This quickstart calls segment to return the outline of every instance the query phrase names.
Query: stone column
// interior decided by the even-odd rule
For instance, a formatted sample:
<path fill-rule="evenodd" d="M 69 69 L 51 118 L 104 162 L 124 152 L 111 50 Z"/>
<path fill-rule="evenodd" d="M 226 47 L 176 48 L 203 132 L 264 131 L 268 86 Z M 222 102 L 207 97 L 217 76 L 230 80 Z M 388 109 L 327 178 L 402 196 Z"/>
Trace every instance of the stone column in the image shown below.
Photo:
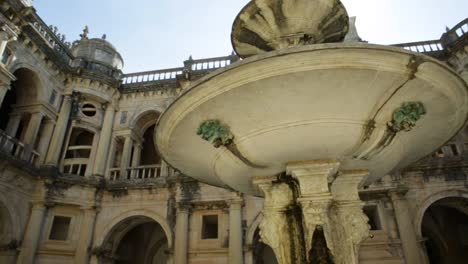
<path fill-rule="evenodd" d="M 259 226 L 260 230 L 260 236 L 263 242 L 272 248 L 280 264 L 286 264 L 301 263 L 292 261 L 296 259 L 293 255 L 293 248 L 291 242 L 291 237 L 287 214 L 288 210 L 294 199 L 293 194 L 289 186 L 285 183 L 276 183 L 278 177 L 270 176 L 265 177 L 253 177 L 253 184 L 259 188 L 263 193 L 265 197 L 263 213 L 263 218 Z"/>
<path fill-rule="evenodd" d="M 109 149 L 112 137 L 113 126 L 114 122 L 115 110 L 112 104 L 108 104 L 105 112 L 104 119 L 100 135 L 100 138 L 97 149 L 96 160 L 94 164 L 94 169 L 93 174 L 97 176 L 104 177 L 105 171 L 106 169 L 107 159 L 110 155 L 109 154 Z"/>
<path fill-rule="evenodd" d="M 116 152 L 116 139 L 112 137 L 110 145 L 109 157 L 106 163 L 106 168 L 105 177 L 108 178 L 110 177 L 110 170 L 113 166 Z"/>
<path fill-rule="evenodd" d="M 243 201 L 239 199 L 240 200 L 234 200 L 230 201 L 229 214 L 229 264 L 243 264 L 243 249 L 242 244 L 243 246 L 242 229 L 242 205 Z"/>
<path fill-rule="evenodd" d="M 8 35 L 7 32 L 1 31 L 0 32 L 0 58 L 2 57 L 5 51 L 7 45 L 10 39 L 9 33 Z"/>
<path fill-rule="evenodd" d="M 336 263 L 359 264 L 359 249 L 360 245 L 369 235 L 370 226 L 368 224 L 368 219 L 363 210 L 364 203 L 360 200 L 358 191 L 359 185 L 369 174 L 367 170 L 355 170 L 351 171 L 342 171 L 332 183 L 331 189 L 334 200 L 331 212 L 331 221 L 334 227 L 333 238 L 334 236 L 334 254 Z"/>
<path fill-rule="evenodd" d="M 190 205 L 180 202 L 178 205 L 176 217 L 175 235 L 174 256 L 174 264 L 187 264 L 188 254 L 188 244 L 189 222 L 189 217 Z"/>
<path fill-rule="evenodd" d="M 17 132 L 20 124 L 21 122 L 22 116 L 19 112 L 14 114 L 10 114 L 10 115 L 5 132 L 9 137 L 15 138 Z M 13 148 L 14 145 L 12 141 L 8 141 L 3 145 L 4 150 L 8 152 L 12 152 Z"/>
<path fill-rule="evenodd" d="M 34 263 L 35 256 L 39 241 L 42 230 L 44 219 L 47 209 L 43 202 L 37 202 L 33 204 L 30 217 L 28 223 L 24 236 L 22 244 L 21 251 L 17 260 L 17 264 L 30 263 Z"/>
<path fill-rule="evenodd" d="M 6 94 L 10 88 L 10 85 L 4 84 L 0 84 L 0 106 L 2 105 L 4 98 Z"/>
<path fill-rule="evenodd" d="M 42 120 L 44 116 L 44 114 L 40 112 L 35 112 L 37 113 L 32 113 L 27 127 L 25 133 L 24 137 L 24 141 L 25 145 L 29 145 L 32 151 L 33 147 L 34 148 L 41 125 Z"/>
<path fill-rule="evenodd" d="M 130 163 L 131 153 L 133 144 L 133 140 L 130 134 L 125 136 L 124 146 L 122 151 L 121 166 L 120 164 L 121 172 L 121 176 L 124 180 L 127 176 L 128 178 L 130 176 L 126 174 L 127 172 L 127 168 L 129 167 Z"/>
<path fill-rule="evenodd" d="M 44 163 L 46 157 L 47 151 L 49 147 L 52 136 L 53 131 L 55 126 L 55 122 L 49 119 L 47 119 L 43 124 L 42 130 L 41 132 L 41 136 L 39 140 L 39 144 L 37 150 L 40 154 L 40 164 Z"/>
<path fill-rule="evenodd" d="M 135 143 L 133 147 L 133 152 L 131 166 L 133 168 L 138 167 L 140 164 L 141 157 L 142 145 L 141 143 Z M 135 170 L 135 169 L 131 171 L 131 177 L 134 178 L 137 176 L 138 170 Z"/>
<path fill-rule="evenodd" d="M 312 238 L 317 227 L 322 227 L 328 247 L 333 253 L 333 247 L 332 238 L 333 228 L 328 215 L 329 210 L 332 203 L 332 195 L 329 189 L 329 182 L 336 174 L 340 164 L 334 160 L 325 160 L 323 161 L 300 162 L 287 164 L 287 174 L 290 175 L 299 182 L 299 197 L 297 200 L 301 206 L 305 225 L 304 227 L 307 257 L 309 258 L 309 253 L 312 248 Z"/>
<path fill-rule="evenodd" d="M 90 259 L 90 249 L 93 233 L 95 220 L 97 212 L 95 208 L 91 207 L 83 208 L 83 220 L 80 226 L 80 234 L 76 252 L 75 259 L 75 263 L 80 264 L 84 264 L 89 263 Z"/>
<path fill-rule="evenodd" d="M 14 137 L 15 137 L 18 130 L 19 126 L 21 122 L 22 116 L 20 113 L 13 113 L 15 114 L 10 114 L 9 118 L 5 131 L 9 136 Z"/>
<path fill-rule="evenodd" d="M 405 196 L 407 192 L 407 189 L 402 188 L 389 191 L 389 194 L 393 204 L 394 209 L 401 241 L 406 261 L 406 263 L 417 264 L 424 264 L 423 252 L 418 240 L 414 226 L 412 221 L 413 215 L 410 210 Z"/>
<path fill-rule="evenodd" d="M 46 165 L 56 167 L 58 167 L 58 163 L 60 158 L 62 147 L 64 143 L 65 133 L 66 133 L 72 107 L 72 102 L 73 100 L 71 95 L 65 95 L 63 101 L 54 131 L 46 158 Z"/>

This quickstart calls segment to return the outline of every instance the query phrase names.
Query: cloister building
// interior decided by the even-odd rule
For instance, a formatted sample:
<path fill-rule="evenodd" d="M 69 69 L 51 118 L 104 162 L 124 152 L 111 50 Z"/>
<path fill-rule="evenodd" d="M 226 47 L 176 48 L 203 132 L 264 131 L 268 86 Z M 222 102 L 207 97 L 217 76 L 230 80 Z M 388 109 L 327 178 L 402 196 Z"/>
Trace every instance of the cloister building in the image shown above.
<path fill-rule="evenodd" d="M 49 26 L 40 18 L 28 0 L 2 0 L 0 6 L 0 263 L 221 263 L 276 263 L 273 251 L 260 241 L 258 226 L 262 217 L 263 199 L 204 184 L 183 175 L 166 164 L 159 156 L 154 144 L 154 131 L 158 117 L 191 83 L 240 59 L 235 55 L 203 59 L 189 58 L 178 68 L 132 73 L 122 73 L 124 60 L 112 44 L 103 38 L 90 38 L 86 29 L 78 41 L 67 43 L 55 27 Z M 414 264 L 419 263 L 468 263 L 468 126 L 437 152 L 401 171 L 396 172 L 360 190 L 360 196 L 366 203 L 365 209 L 371 229 L 371 236 L 360 246 L 360 263 Z M 394 45 L 402 48 L 426 54 L 444 62 L 468 81 L 468 18 L 442 33 L 440 39 Z"/>

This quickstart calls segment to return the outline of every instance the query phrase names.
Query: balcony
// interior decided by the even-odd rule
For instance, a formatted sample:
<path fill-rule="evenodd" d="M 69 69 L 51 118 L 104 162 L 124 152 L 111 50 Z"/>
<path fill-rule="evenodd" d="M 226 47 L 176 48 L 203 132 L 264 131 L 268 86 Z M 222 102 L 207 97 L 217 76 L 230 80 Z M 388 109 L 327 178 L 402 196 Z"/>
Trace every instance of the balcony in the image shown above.
<path fill-rule="evenodd" d="M 144 181 L 150 179 L 157 179 L 163 177 L 171 176 L 175 174 L 173 169 L 165 165 L 156 164 L 154 165 L 148 165 L 132 167 L 129 167 L 125 169 L 119 168 L 113 168 L 109 170 L 109 178 L 108 176 L 109 181 Z"/>
<path fill-rule="evenodd" d="M 40 164 L 40 155 L 37 151 L 33 150 L 31 145 L 25 144 L 17 139 L 8 135 L 4 131 L 0 130 L 0 151 L 5 155 L 14 160 L 18 161 L 22 161 L 35 168 L 38 168 Z"/>

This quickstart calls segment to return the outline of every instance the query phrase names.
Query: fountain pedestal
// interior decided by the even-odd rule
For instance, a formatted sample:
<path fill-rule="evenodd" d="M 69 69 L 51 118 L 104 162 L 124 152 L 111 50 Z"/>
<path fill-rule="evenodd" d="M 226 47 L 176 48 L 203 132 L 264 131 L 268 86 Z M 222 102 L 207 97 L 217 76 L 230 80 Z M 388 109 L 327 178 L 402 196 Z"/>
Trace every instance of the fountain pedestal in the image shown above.
<path fill-rule="evenodd" d="M 331 160 L 294 163 L 287 164 L 287 172 L 293 178 L 263 177 L 254 177 L 253 182 L 263 193 L 265 197 L 265 206 L 263 212 L 263 219 L 260 225 L 260 235 L 264 243 L 268 244 L 274 251 L 280 263 L 313 263 L 312 258 L 328 258 L 336 263 L 351 264 L 358 263 L 358 252 L 360 243 L 369 236 L 368 220 L 362 210 L 363 204 L 358 197 L 358 185 L 369 175 L 367 170 L 339 171 L 339 162 Z M 317 232 L 322 233 L 323 237 L 317 236 Z M 319 243 L 313 239 L 323 240 Z"/>

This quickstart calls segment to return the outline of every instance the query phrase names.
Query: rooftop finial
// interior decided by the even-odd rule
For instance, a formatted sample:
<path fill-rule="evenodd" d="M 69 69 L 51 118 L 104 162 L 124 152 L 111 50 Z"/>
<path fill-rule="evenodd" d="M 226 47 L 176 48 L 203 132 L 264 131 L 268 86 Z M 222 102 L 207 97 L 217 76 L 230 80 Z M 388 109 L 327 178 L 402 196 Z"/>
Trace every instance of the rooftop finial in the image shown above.
<path fill-rule="evenodd" d="M 106 34 L 103 34 L 101 38 L 104 40 L 106 40 L 107 36 Z"/>
<path fill-rule="evenodd" d="M 80 36 L 82 40 L 84 39 L 88 39 L 88 37 L 89 29 L 87 25 L 86 25 L 84 29 L 83 28 L 83 32 L 84 33 L 80 34 Z"/>

